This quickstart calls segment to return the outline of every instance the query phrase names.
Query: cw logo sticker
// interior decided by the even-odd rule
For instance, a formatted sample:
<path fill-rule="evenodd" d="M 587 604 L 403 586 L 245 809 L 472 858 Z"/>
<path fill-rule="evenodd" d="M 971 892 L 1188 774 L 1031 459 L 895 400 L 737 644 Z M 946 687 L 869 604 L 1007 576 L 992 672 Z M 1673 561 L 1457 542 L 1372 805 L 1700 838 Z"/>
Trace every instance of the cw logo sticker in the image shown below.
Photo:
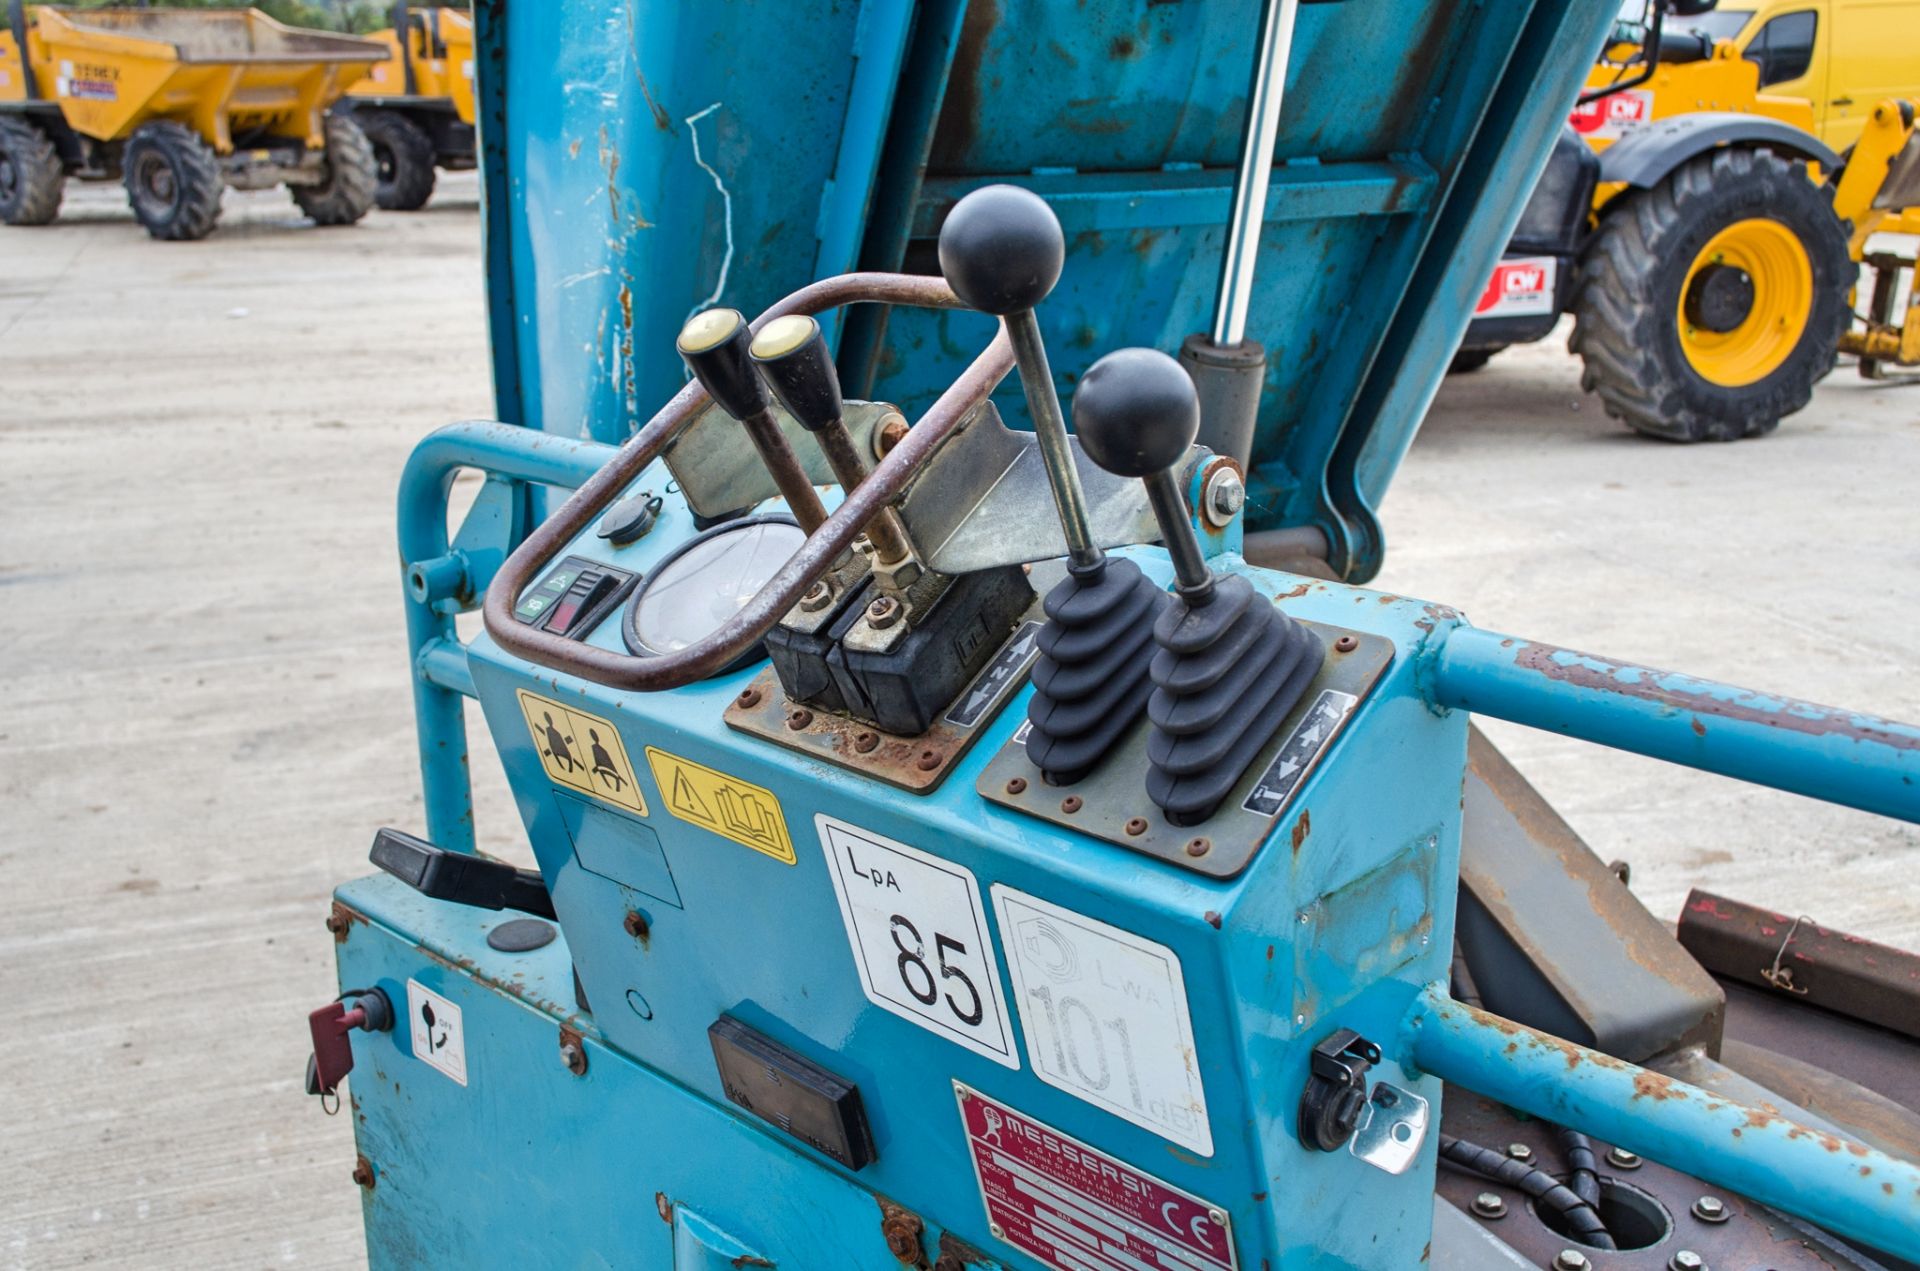
<path fill-rule="evenodd" d="M 646 817 L 649 813 L 617 729 L 608 721 L 521 689 L 516 693 L 546 775 L 557 784 L 628 809 Z"/>
<path fill-rule="evenodd" d="M 647 758 L 668 811 L 674 816 L 793 866 L 797 860 L 778 801 L 770 790 L 653 747 L 646 747 Z"/>

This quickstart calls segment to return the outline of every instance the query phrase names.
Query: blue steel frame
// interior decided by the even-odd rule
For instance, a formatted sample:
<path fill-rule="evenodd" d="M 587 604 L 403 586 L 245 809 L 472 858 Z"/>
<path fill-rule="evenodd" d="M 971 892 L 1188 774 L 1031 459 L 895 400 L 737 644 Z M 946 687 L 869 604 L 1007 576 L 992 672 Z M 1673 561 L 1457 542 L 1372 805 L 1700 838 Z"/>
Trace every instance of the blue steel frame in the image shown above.
<path fill-rule="evenodd" d="M 1439 719 L 1472 711 L 1920 823 L 1920 728 L 1690 677 L 1631 666 L 1465 626 L 1451 610 L 1399 601 L 1422 634 L 1407 648 L 1406 694 L 1422 711 Z M 1447 1000 L 1436 982 L 1365 1025 L 1386 1038 L 1410 1081 L 1426 1072 L 1593 1133 L 1887 1251 L 1911 1253 L 1920 1227 L 1920 1173 L 1912 1165 Z M 399 516 L 429 832 L 443 846 L 473 850 L 461 698 L 480 694 L 469 653 L 453 630 L 453 614 L 476 603 L 504 550 L 521 530 L 512 512 L 528 483 L 565 489 L 583 482 L 613 451 L 501 424 L 469 423 L 445 428 L 422 442 L 403 477 Z M 531 829 L 547 821 L 537 764 L 512 723 L 492 720 L 516 786 Z M 1431 872 L 1428 933 L 1443 938 L 1450 927 L 1454 844 L 1447 842 L 1419 858 Z M 453 545 L 444 533 L 452 475 L 463 466 L 486 472 L 488 483 Z M 570 864 L 542 859 L 566 920 L 590 905 L 564 878 Z M 541 690 L 579 698 L 588 709 L 606 710 L 593 688 L 528 667 Z M 1109 885 L 1101 870 L 1076 868 L 1069 878 L 1046 872 L 1072 895 L 1096 896 Z M 1336 584 L 1305 583 L 1300 605 L 1317 606 L 1350 594 Z M 736 687 L 726 679 L 678 693 L 723 701 Z M 1218 565 L 1241 569 L 1229 535 L 1208 545 Z M 1307 981 L 1336 982 L 1328 965 L 1301 966 Z M 1136 552 L 1152 574 L 1168 572 L 1162 553 Z M 1281 590 L 1284 577 L 1253 571 L 1262 590 Z M 670 508 L 661 549 L 679 527 Z M 1284 1061 L 1267 1079 L 1288 1081 Z"/>

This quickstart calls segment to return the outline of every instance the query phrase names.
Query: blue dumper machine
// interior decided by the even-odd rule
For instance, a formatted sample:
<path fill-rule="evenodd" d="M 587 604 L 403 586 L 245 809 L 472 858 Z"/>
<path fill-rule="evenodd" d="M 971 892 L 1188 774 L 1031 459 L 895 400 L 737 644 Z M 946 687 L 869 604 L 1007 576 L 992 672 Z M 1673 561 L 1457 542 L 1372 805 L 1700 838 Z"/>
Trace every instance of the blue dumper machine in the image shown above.
<path fill-rule="evenodd" d="M 1476 629 L 1449 606 L 1363 589 L 1384 549 L 1375 511 L 1611 20 L 1613 0 L 1084 0 L 864 0 L 806 6 L 478 0 L 475 10 L 497 422 L 455 423 L 422 441 L 401 478 L 398 527 L 425 796 L 424 824 L 377 831 L 371 875 L 340 886 L 330 914 L 342 994 L 313 1014 L 309 1090 L 352 1116 L 368 1249 L 374 1266 L 1150 1271 L 1902 1268 L 1920 1258 L 1920 959 L 1721 898 L 1696 894 L 1676 930 L 1652 917 L 1469 722 L 1483 714 L 1910 821 L 1920 821 L 1920 729 Z M 475 698 L 522 816 L 534 869 L 476 853 L 464 709 Z M 486 477 L 451 533 L 448 496 L 461 469 Z"/>

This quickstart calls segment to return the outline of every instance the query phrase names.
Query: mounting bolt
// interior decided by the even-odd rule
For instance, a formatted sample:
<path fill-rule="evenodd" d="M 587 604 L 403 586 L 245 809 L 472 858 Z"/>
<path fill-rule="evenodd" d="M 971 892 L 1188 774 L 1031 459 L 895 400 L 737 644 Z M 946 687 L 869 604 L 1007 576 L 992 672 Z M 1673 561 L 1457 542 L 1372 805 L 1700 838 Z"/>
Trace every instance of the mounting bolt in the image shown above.
<path fill-rule="evenodd" d="M 1075 814 L 1083 807 L 1083 799 L 1077 795 L 1070 795 L 1063 799 L 1060 807 L 1062 812 L 1066 814 Z"/>
<path fill-rule="evenodd" d="M 1129 819 L 1125 824 L 1124 831 L 1128 836 L 1137 836 L 1146 832 L 1149 827 L 1149 823 L 1145 818 L 1137 816 Z"/>
<path fill-rule="evenodd" d="M 644 938 L 649 934 L 650 926 L 645 916 L 636 910 L 628 910 L 623 920 L 623 927 L 627 934 L 636 938 Z"/>
<path fill-rule="evenodd" d="M 1208 1219 L 1217 1226 L 1226 1227 L 1228 1220 L 1228 1216 L 1224 1210 L 1217 1207 L 1208 1209 Z"/>
<path fill-rule="evenodd" d="M 1638 1155 L 1623 1148 L 1615 1147 L 1608 1150 L 1606 1158 L 1609 1164 L 1621 1170 L 1632 1170 L 1640 1168 L 1642 1160 Z"/>
<path fill-rule="evenodd" d="M 1481 1218 L 1490 1219 L 1498 1219 L 1504 1217 L 1507 1211 L 1506 1203 L 1499 1194 L 1489 1191 L 1484 1191 L 1477 1194 L 1471 1202 L 1472 1212 Z"/>
<path fill-rule="evenodd" d="M 1623 859 L 1618 859 L 1609 863 L 1607 867 L 1608 871 L 1614 874 L 1622 885 L 1628 885 L 1631 881 L 1631 866 L 1629 862 Z"/>
<path fill-rule="evenodd" d="M 1350 653 L 1358 647 L 1358 638 L 1350 634 L 1346 634 L 1337 638 L 1333 645 L 1335 651 L 1341 653 Z"/>
<path fill-rule="evenodd" d="M 869 753 L 877 747 L 879 739 L 878 734 L 870 730 L 860 730 L 853 735 L 853 747 L 859 753 Z"/>
<path fill-rule="evenodd" d="M 1185 853 L 1192 857 L 1201 857 L 1205 855 L 1211 850 L 1212 844 L 1209 838 L 1203 836 L 1191 839 L 1185 845 Z"/>
<path fill-rule="evenodd" d="M 916 767 L 921 771 L 931 772 L 937 769 L 943 760 L 942 752 L 932 748 L 926 748 L 921 751 L 916 760 Z"/>
<path fill-rule="evenodd" d="M 1020 777 L 1015 777 L 1006 782 L 1006 792 L 1010 795 L 1018 795 L 1024 792 L 1027 787 L 1027 781 Z"/>
<path fill-rule="evenodd" d="M 989 1222 L 989 1233 L 996 1239 L 1005 1239 L 1005 1234 L 1004 1229 L 998 1224 Z"/>
<path fill-rule="evenodd" d="M 743 708 L 751 708 L 759 704 L 762 699 L 761 691 L 754 687 L 748 687 L 739 694 L 736 700 L 738 705 Z"/>
<path fill-rule="evenodd" d="M 587 1070 L 588 1060 L 582 1042 L 570 1038 L 562 1041 L 559 1052 L 564 1065 L 574 1076 L 584 1076 Z"/>
<path fill-rule="evenodd" d="M 1204 491 L 1203 503 L 1207 522 L 1216 529 L 1226 527 L 1245 505 L 1246 489 L 1241 476 L 1233 467 L 1223 464 L 1217 468 L 1207 480 Z"/>
<path fill-rule="evenodd" d="M 1553 1271 L 1589 1271 L 1591 1264 L 1586 1255 L 1578 1250 L 1568 1248 L 1560 1251 L 1552 1264 Z"/>
<path fill-rule="evenodd" d="M 902 415 L 890 413 L 884 418 L 876 431 L 874 444 L 878 457 L 883 458 L 902 440 L 908 435 L 908 424 Z"/>
<path fill-rule="evenodd" d="M 896 624 L 901 617 L 902 609 L 899 601 L 895 597 L 883 596 L 873 601 L 866 610 L 866 617 L 870 626 L 876 629 L 886 629 Z"/>
<path fill-rule="evenodd" d="M 811 724 L 813 720 L 812 712 L 803 708 L 796 708 L 788 714 L 786 721 L 787 727 L 792 730 L 802 730 Z"/>
<path fill-rule="evenodd" d="M 887 1215 L 882 1224 L 883 1237 L 891 1254 L 903 1265 L 909 1267 L 925 1267 L 925 1258 L 921 1243 L 924 1226 L 923 1221 L 913 1213 L 897 1209 Z"/>
<path fill-rule="evenodd" d="M 358 1155 L 351 1176 L 352 1181 L 363 1189 L 372 1190 L 376 1183 L 376 1176 L 373 1168 L 367 1158 L 363 1155 Z"/>
<path fill-rule="evenodd" d="M 1706 1271 L 1707 1264 L 1700 1255 L 1690 1250 L 1679 1250 L 1673 1255 L 1668 1264 L 1669 1271 Z"/>
<path fill-rule="evenodd" d="M 1533 1150 L 1524 1143 L 1508 1143 L 1507 1148 L 1507 1155 L 1518 1161 L 1529 1161 L 1533 1159 Z"/>
<path fill-rule="evenodd" d="M 1691 1207 L 1692 1214 L 1701 1221 L 1714 1224 L 1725 1223 L 1731 1216 L 1724 1201 L 1715 1196 L 1707 1195 L 1696 1200 Z"/>
<path fill-rule="evenodd" d="M 801 598 L 800 607 L 803 611 L 816 612 L 826 607 L 833 598 L 832 588 L 824 580 L 815 582 Z"/>

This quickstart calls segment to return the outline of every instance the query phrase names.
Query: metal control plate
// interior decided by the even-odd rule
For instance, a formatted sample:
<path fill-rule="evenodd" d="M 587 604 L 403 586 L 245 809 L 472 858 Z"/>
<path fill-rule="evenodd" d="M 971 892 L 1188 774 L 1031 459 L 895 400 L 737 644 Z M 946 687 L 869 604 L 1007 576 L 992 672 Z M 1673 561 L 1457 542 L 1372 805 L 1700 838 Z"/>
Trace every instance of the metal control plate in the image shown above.
<path fill-rule="evenodd" d="M 829 712 L 794 708 L 787 702 L 772 667 L 762 671 L 729 705 L 723 718 L 729 727 L 888 783 L 912 793 L 927 793 L 937 788 L 1025 678 L 1038 653 L 1037 637 L 1044 620 L 1037 599 L 990 662 L 981 670 L 926 733 L 906 738 L 878 730 L 863 722 Z"/>
<path fill-rule="evenodd" d="M 984 798 L 1051 823 L 1215 877 L 1232 877 L 1242 871 L 1282 818 L 1294 796 L 1391 663 L 1395 647 L 1387 638 L 1308 621 L 1327 649 L 1325 662 L 1285 722 L 1212 817 L 1200 826 L 1182 827 L 1169 823 L 1145 793 L 1147 722 L 1143 716 L 1089 777 L 1071 786 L 1049 786 L 1024 752 L 1025 727 L 1020 728 L 983 771 L 976 788 Z"/>

